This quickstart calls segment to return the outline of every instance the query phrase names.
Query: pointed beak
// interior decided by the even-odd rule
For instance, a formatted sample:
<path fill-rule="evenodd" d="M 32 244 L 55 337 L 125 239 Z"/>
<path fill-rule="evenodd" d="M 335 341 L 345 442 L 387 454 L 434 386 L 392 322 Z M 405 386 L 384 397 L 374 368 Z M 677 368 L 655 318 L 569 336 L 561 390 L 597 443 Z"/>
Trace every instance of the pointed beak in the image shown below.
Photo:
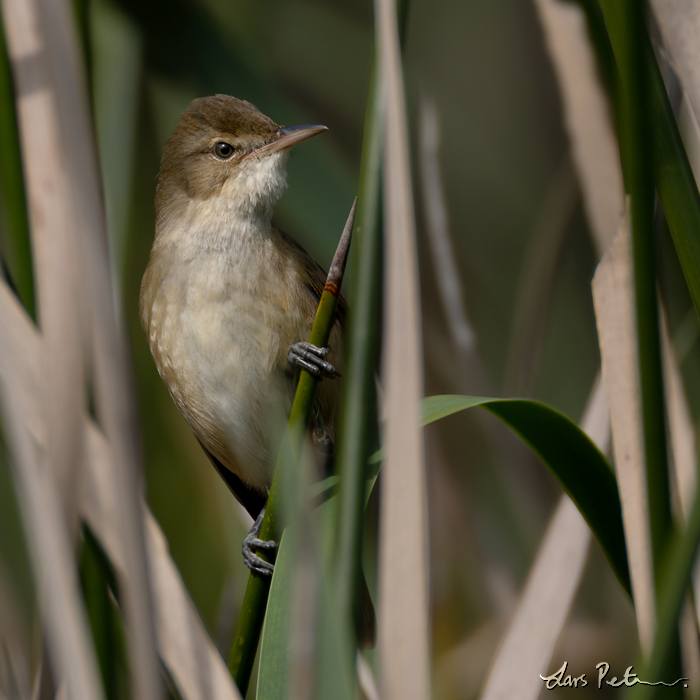
<path fill-rule="evenodd" d="M 314 124 L 302 124 L 282 128 L 278 131 L 277 136 L 273 141 L 257 149 L 243 158 L 243 160 L 259 155 L 267 155 L 277 151 L 283 150 L 323 132 L 329 129 L 326 126 Z"/>

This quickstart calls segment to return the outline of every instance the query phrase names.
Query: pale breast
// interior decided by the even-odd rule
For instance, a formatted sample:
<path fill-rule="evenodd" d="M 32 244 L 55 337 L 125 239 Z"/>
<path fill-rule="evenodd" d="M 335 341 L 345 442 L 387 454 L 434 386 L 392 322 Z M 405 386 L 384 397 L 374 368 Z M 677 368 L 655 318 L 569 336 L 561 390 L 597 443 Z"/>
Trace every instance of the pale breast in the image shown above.
<path fill-rule="evenodd" d="M 219 460 L 251 486 L 263 490 L 270 485 L 271 475 L 269 452 L 277 430 L 285 421 L 290 402 L 287 354 L 290 344 L 307 337 L 313 320 L 306 308 L 301 308 L 294 298 L 302 293 L 300 280 L 292 267 L 277 256 L 274 247 L 262 241 L 254 250 L 237 249 L 235 255 L 222 255 L 221 251 L 202 249 L 184 259 L 171 251 L 154 249 L 142 290 L 142 317 L 156 365 L 176 404 L 198 438 Z"/>

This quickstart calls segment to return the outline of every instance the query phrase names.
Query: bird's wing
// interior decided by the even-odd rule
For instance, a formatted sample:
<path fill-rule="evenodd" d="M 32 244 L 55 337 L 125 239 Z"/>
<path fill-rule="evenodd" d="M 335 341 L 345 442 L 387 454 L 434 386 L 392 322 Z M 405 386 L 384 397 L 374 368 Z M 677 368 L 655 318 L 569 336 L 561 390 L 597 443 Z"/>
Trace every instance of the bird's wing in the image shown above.
<path fill-rule="evenodd" d="M 299 262 L 308 275 L 305 281 L 308 289 L 319 302 L 321 297 L 327 277 L 327 273 L 323 268 L 297 241 L 287 234 L 277 229 L 282 238 L 288 246 L 290 252 Z M 346 302 L 341 294 L 338 301 L 337 317 L 341 327 L 345 324 L 348 311 L 348 307 Z"/>

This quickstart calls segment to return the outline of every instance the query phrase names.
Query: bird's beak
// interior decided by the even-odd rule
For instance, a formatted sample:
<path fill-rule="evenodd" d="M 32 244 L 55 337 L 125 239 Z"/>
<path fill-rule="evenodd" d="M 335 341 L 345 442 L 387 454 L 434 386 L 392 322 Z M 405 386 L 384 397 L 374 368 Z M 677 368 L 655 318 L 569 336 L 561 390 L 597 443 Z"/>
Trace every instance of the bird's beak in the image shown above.
<path fill-rule="evenodd" d="M 241 160 L 243 160 L 260 155 L 268 155 L 274 152 L 288 148 L 300 142 L 308 139 L 329 129 L 326 126 L 314 124 L 302 124 L 282 128 L 278 131 L 277 136 L 274 140 L 250 153 Z"/>

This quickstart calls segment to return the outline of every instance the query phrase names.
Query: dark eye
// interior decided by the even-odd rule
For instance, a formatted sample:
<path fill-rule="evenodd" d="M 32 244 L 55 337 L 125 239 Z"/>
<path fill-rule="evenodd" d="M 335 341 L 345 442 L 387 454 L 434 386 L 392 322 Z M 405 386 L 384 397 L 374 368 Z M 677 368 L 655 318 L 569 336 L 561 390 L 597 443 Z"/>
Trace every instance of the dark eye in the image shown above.
<path fill-rule="evenodd" d="M 234 152 L 234 148 L 230 144 L 226 142 L 217 142 L 214 146 L 213 151 L 216 156 L 221 159 L 228 159 L 232 156 Z"/>

